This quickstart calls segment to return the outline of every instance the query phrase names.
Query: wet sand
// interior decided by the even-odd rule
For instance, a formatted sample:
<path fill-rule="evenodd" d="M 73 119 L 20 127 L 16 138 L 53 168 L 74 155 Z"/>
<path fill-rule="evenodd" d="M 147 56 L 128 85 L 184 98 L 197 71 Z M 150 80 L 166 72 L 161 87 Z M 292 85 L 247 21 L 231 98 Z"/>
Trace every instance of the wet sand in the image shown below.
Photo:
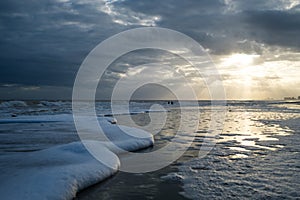
<path fill-rule="evenodd" d="M 164 176 L 170 172 L 175 170 L 174 166 L 154 172 L 143 174 L 132 174 L 123 172 L 119 172 L 111 178 L 101 183 L 95 185 L 84 190 L 79 193 L 75 199 L 79 200 L 102 199 L 119 199 L 130 200 L 153 199 L 174 199 L 183 200 L 188 199 L 180 194 L 183 190 L 182 188 L 182 184 L 180 180 L 165 180 L 160 177 Z"/>

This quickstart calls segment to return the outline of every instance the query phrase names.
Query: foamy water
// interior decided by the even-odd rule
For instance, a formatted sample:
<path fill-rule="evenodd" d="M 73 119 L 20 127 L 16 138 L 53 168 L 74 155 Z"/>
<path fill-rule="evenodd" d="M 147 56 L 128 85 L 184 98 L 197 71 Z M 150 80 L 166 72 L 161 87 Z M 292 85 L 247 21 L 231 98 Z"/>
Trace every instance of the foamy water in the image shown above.
<path fill-rule="evenodd" d="M 246 198 L 263 199 L 267 198 L 276 199 L 291 199 L 298 198 L 300 194 L 299 190 L 300 186 L 300 150 L 299 146 L 300 142 L 300 116 L 299 103 L 292 103 L 288 104 L 284 103 L 268 104 L 264 102 L 259 102 L 254 105 L 250 104 L 234 106 L 234 104 L 230 105 L 230 110 L 227 114 L 222 133 L 217 138 L 215 147 L 205 158 L 193 158 L 187 161 L 180 163 L 178 175 L 180 176 L 183 183 L 184 191 L 181 195 L 193 199 L 201 199 L 206 198 L 221 199 L 226 198 L 235 199 Z M 205 124 L 206 120 L 204 119 L 202 124 L 203 130 L 200 131 L 194 144 L 196 147 L 201 144 L 205 131 Z"/>
<path fill-rule="evenodd" d="M 200 112 L 200 120 L 198 130 L 192 145 L 182 157 L 170 166 L 158 172 L 149 173 L 145 175 L 126 175 L 126 179 L 130 176 L 132 180 L 139 180 L 145 183 L 145 188 L 141 188 L 141 182 L 128 182 L 122 178 L 117 182 L 111 181 L 111 185 L 99 185 L 97 190 L 89 191 L 88 198 L 104 198 L 108 193 L 112 199 L 128 198 L 135 199 L 156 197 L 163 189 L 158 185 L 174 183 L 181 187 L 183 191 L 179 191 L 183 198 L 199 199 L 204 198 L 296 198 L 300 196 L 298 189 L 300 185 L 300 152 L 300 141 L 299 137 L 300 111 L 298 102 L 275 102 L 255 101 L 249 102 L 233 101 L 228 103 L 226 116 L 222 133 L 218 135 L 210 135 L 211 109 L 209 102 L 200 102 L 198 107 L 187 106 L 183 108 L 189 111 L 191 117 L 197 108 Z M 0 147 L 1 162 L 5 164 L 5 157 L 21 153 L 48 149 L 74 142 L 79 141 L 72 117 L 71 102 L 65 101 L 6 101 L 0 103 L 0 132 L 1 136 Z M 176 133 L 180 117 L 180 109 L 177 104 L 170 105 L 165 102 L 155 101 L 157 102 L 131 102 L 129 111 L 120 110 L 117 114 L 119 119 L 118 123 L 126 125 L 126 120 L 121 117 L 128 115 L 140 126 L 149 124 L 149 110 L 153 104 L 161 104 L 165 110 L 156 110 L 153 116 L 162 114 L 160 112 L 167 111 L 167 120 L 165 124 L 157 122 L 157 127 L 164 126 L 154 137 L 156 143 L 151 151 L 157 150 L 170 142 Z M 100 119 L 106 116 L 111 116 L 110 102 L 96 102 L 97 115 Z M 214 148 L 203 158 L 198 158 L 198 151 L 203 146 L 203 142 L 208 140 L 216 142 Z M 191 136 L 187 135 L 178 143 L 193 140 Z M 190 123 L 187 115 L 186 123 Z M 154 126 L 152 131 L 156 131 Z"/>

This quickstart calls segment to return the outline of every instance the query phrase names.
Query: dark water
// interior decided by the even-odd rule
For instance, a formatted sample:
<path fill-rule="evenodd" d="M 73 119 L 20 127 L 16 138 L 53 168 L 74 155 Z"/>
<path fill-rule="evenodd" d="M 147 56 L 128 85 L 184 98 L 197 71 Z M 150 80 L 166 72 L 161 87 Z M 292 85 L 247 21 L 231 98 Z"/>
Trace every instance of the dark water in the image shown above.
<path fill-rule="evenodd" d="M 178 193 L 183 192 L 182 184 L 179 180 L 175 180 L 163 181 L 160 177 L 165 175 L 171 172 L 176 170 L 169 166 L 168 169 L 163 169 L 156 172 L 149 173 L 145 174 L 131 174 L 123 172 L 120 172 L 113 177 L 104 182 L 91 187 L 79 193 L 76 199 L 140 199 L 188 199 Z"/>

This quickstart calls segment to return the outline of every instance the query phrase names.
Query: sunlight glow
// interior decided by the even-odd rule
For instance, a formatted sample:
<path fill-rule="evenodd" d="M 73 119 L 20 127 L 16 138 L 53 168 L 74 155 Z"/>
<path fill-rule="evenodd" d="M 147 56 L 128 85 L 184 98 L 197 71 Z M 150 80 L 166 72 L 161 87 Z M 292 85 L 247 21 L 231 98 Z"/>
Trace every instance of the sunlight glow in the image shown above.
<path fill-rule="evenodd" d="M 266 73 L 266 69 L 259 63 L 260 55 L 246 54 L 234 54 L 226 56 L 220 59 L 221 62 L 220 65 L 222 68 L 221 73 L 230 75 L 225 84 L 225 88 L 227 85 L 227 91 L 230 96 L 234 96 L 234 98 L 247 99 L 259 98 L 259 99 L 263 98 L 263 94 L 261 92 L 257 95 L 256 88 L 262 86 L 258 82 L 265 79 Z"/>
<path fill-rule="evenodd" d="M 260 55 L 256 55 L 242 54 L 233 54 L 229 56 L 222 59 L 223 63 L 223 65 L 228 66 L 233 65 L 237 65 L 248 66 L 252 64 L 253 64 L 255 59 L 260 57 Z"/>

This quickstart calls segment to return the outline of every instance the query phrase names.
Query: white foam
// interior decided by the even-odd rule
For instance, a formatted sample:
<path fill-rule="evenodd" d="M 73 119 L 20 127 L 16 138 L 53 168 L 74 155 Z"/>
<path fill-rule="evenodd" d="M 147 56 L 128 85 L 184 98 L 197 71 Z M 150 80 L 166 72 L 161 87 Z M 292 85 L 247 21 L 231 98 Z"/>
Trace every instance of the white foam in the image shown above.
<path fill-rule="evenodd" d="M 118 125 L 113 125 L 109 124 L 109 126 L 107 121 L 104 121 L 100 122 L 102 128 L 106 134 L 110 141 L 112 141 L 114 145 L 110 143 L 103 144 L 108 148 L 114 152 L 117 153 L 124 153 L 124 151 L 134 151 L 148 147 L 153 145 L 154 144 L 154 140 L 152 134 L 149 133 L 140 129 L 124 126 Z M 116 144 L 119 148 L 114 148 Z M 122 132 L 125 131 L 126 133 Z"/>
<path fill-rule="evenodd" d="M 4 108 L 17 107 L 25 107 L 27 106 L 26 102 L 22 101 L 5 101 L 1 103 L 0 104 L 0 108 Z"/>
<path fill-rule="evenodd" d="M 115 173 L 120 165 L 118 157 L 98 142 L 94 141 L 87 141 L 96 144 L 100 148 L 102 148 L 102 152 L 101 156 L 109 159 L 114 164 L 112 168 L 107 167 L 92 157 L 80 142 L 76 142 L 64 145 L 53 147 L 45 150 L 27 153 L 18 153 L 2 156 L 0 158 L 2 164 L 0 167 L 0 181 L 1 179 L 0 193 L 2 199 L 28 199 L 32 200 L 37 199 L 70 199 L 75 197 L 77 191 L 101 181 Z"/>
<path fill-rule="evenodd" d="M 182 181 L 184 178 L 185 177 L 177 173 L 171 173 L 167 175 L 161 177 L 161 179 L 172 181 Z"/>
<path fill-rule="evenodd" d="M 0 123 L 33 123 L 52 122 L 60 122 L 73 121 L 73 117 L 72 114 L 58 114 L 56 115 L 27 115 L 19 116 L 15 117 L 5 118 L 0 119 Z"/>
<path fill-rule="evenodd" d="M 31 152 L 7 153 L 0 156 L 0 189 L 1 199 L 28 199 L 32 200 L 39 199 L 70 199 L 74 197 L 78 191 L 101 181 L 115 173 L 121 165 L 117 154 L 124 153 L 124 150 L 129 151 L 134 151 L 151 146 L 154 143 L 153 136 L 149 133 L 139 129 L 123 126 L 120 129 L 118 124 L 111 124 L 111 118 L 99 118 L 99 123 L 107 136 L 115 145 L 110 142 L 100 141 L 83 141 L 90 147 L 97 147 L 97 152 L 102 152 L 96 157 L 109 162 L 109 167 L 99 162 L 86 150 L 81 142 L 75 142 L 68 144 L 56 146 L 51 148 L 39 151 Z M 62 114 L 58 115 L 21 116 L 10 118 L 1 119 L 0 123 L 16 123 L 49 122 L 72 122 L 74 117 L 70 114 Z"/>
<path fill-rule="evenodd" d="M 65 104 L 64 102 L 60 101 L 40 101 L 38 105 L 39 106 L 51 107 L 52 106 L 61 106 Z"/>
<path fill-rule="evenodd" d="M 0 123 L 34 123 L 53 122 L 73 122 L 73 115 L 71 114 L 50 114 L 48 115 L 23 115 L 14 117 L 10 117 L 0 118 Z M 109 121 L 110 122 L 114 120 L 114 118 L 110 117 L 98 117 L 99 122 Z M 83 117 L 85 118 L 88 120 L 90 119 L 87 117 Z"/>

